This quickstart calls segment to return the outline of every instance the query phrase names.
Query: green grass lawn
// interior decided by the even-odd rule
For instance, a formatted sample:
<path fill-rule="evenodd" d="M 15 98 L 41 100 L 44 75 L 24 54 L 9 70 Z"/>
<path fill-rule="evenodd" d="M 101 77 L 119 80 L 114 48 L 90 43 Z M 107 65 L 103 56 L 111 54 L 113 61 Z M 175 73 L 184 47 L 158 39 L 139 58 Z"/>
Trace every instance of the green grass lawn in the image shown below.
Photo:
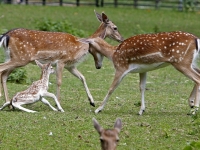
<path fill-rule="evenodd" d="M 90 54 L 87 60 L 78 66 L 78 68 L 86 78 L 88 86 L 95 101 L 96 108 L 90 106 L 83 86 L 81 82 L 66 70 L 64 70 L 61 91 L 62 106 L 65 111 L 64 113 L 54 112 L 51 109 L 40 102 L 25 107 L 38 111 L 38 113 L 32 114 L 16 110 L 12 111 L 7 108 L 0 112 L 0 149 L 5 150 L 16 150 L 14 149 L 27 150 L 53 150 L 57 149 L 76 150 L 95 150 L 100 149 L 99 136 L 93 127 L 92 118 L 95 117 L 104 128 L 112 128 L 116 118 L 120 117 L 123 123 L 123 127 L 120 134 L 119 150 L 143 150 L 147 149 L 156 150 L 179 150 L 184 148 L 190 141 L 198 141 L 200 137 L 199 118 L 195 120 L 186 114 L 190 111 L 187 100 L 193 87 L 193 83 L 187 78 L 177 71 L 172 67 L 168 67 L 154 71 L 148 73 L 146 97 L 146 110 L 143 116 L 138 116 L 140 97 L 138 74 L 128 74 L 110 98 L 106 106 L 102 112 L 96 115 L 94 111 L 104 98 L 113 79 L 114 71 L 112 63 L 105 58 L 102 69 L 96 71 L 92 57 Z M 121 34 L 126 38 L 136 34 L 145 33 L 153 33 L 156 31 L 171 31 L 180 30 L 192 33 L 200 37 L 200 12 L 189 13 L 161 10 L 141 10 L 121 8 L 69 7 L 65 7 L 6 5 L 0 5 L 0 31 L 4 32 L 11 29 L 21 27 L 31 29 L 36 29 L 36 23 L 46 18 L 57 21 L 63 20 L 67 20 L 72 23 L 75 28 L 81 29 L 91 34 L 96 30 L 99 24 L 94 14 L 94 8 L 98 12 L 104 11 L 108 16 L 118 27 Z M 40 69 L 35 65 L 29 64 L 25 68 L 31 81 L 39 80 Z M 30 85 L 24 85 L 8 83 L 8 89 L 11 98 L 17 92 L 25 89 Z M 56 84 L 55 75 L 51 75 L 50 81 L 51 83 L 49 91 L 55 93 L 56 89 Z M 118 44 L 110 40 L 106 40 L 112 44 Z M 4 101 L 4 97 L 1 97 L 1 105 Z M 53 100 L 49 99 L 48 100 L 54 105 Z M 3 49 L 1 55 L 3 58 Z"/>

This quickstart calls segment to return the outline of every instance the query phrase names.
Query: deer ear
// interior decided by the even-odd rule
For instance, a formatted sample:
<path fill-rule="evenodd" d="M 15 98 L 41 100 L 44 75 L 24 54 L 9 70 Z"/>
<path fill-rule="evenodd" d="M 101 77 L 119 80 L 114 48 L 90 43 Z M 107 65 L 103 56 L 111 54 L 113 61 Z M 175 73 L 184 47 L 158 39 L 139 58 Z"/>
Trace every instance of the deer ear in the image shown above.
<path fill-rule="evenodd" d="M 41 69 L 43 65 L 38 61 L 36 59 L 35 61 L 38 67 L 39 66 Z"/>
<path fill-rule="evenodd" d="M 99 134 L 102 132 L 103 128 L 99 125 L 98 121 L 94 118 L 91 120 L 93 120 L 93 124 L 95 129 L 96 129 Z"/>
<path fill-rule="evenodd" d="M 107 24 L 109 21 L 109 20 L 106 14 L 104 13 L 102 13 L 102 21 Z"/>
<path fill-rule="evenodd" d="M 102 16 L 94 10 L 94 12 L 97 18 L 101 23 L 102 21 Z"/>
<path fill-rule="evenodd" d="M 114 126 L 114 127 L 118 132 L 119 133 L 122 127 L 122 122 L 120 118 L 118 118 L 115 123 Z"/>

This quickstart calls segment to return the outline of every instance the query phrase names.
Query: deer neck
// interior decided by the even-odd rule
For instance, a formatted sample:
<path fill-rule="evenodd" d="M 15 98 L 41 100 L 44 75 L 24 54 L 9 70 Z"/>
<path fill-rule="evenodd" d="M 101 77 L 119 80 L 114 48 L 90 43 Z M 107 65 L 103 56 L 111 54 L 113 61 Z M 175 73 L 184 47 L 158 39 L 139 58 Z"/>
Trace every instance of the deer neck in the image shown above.
<path fill-rule="evenodd" d="M 48 88 L 49 78 L 50 74 L 45 71 L 44 70 L 41 76 L 41 79 L 40 79 L 44 85 L 46 85 Z"/>
<path fill-rule="evenodd" d="M 98 41 L 96 47 L 99 53 L 100 53 L 106 57 L 110 60 L 112 60 L 113 55 L 117 47 L 118 46 L 113 46 L 109 44 L 105 41 L 102 39 Z"/>
<path fill-rule="evenodd" d="M 88 38 L 94 38 L 99 37 L 103 39 L 107 38 L 106 37 L 105 34 L 106 30 L 106 26 L 105 23 L 101 23 L 97 30 Z"/>

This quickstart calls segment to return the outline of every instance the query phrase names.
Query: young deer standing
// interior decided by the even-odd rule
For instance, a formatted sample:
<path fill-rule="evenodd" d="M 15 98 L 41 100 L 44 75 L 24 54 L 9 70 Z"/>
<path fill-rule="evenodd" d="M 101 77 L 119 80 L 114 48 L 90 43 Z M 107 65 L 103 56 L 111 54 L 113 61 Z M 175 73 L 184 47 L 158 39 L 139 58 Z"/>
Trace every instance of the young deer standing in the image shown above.
<path fill-rule="evenodd" d="M 65 67 L 68 71 L 81 80 L 85 88 L 89 100 L 91 105 L 94 106 L 94 101 L 92 96 L 87 86 L 86 81 L 84 77 L 77 69 L 77 64 L 82 61 L 84 57 L 88 54 L 89 50 L 89 45 L 78 41 L 79 38 L 67 33 L 38 31 L 25 29 L 19 28 L 21 29 L 14 29 L 7 32 L 3 34 L 0 38 L 0 47 L 2 44 L 5 50 L 6 58 L 6 62 L 0 65 L 0 70 L 1 80 L 5 96 L 6 102 L 10 101 L 9 100 L 6 82 L 8 77 L 12 70 L 18 67 L 24 66 L 32 61 L 37 60 L 44 63 L 51 62 L 56 65 L 57 89 L 57 98 L 60 103 L 60 89 L 62 81 L 62 72 Z M 116 25 L 112 23 L 104 13 L 101 15 L 95 12 L 96 16 L 101 23 L 99 27 L 94 34 L 90 36 L 92 38 L 97 37 L 104 38 L 108 37 L 113 39 L 117 41 L 122 41 L 123 39 L 119 33 Z M 101 64 L 95 64 L 97 69 L 101 69 Z"/>
<path fill-rule="evenodd" d="M 100 136 L 101 146 L 102 150 L 116 150 L 117 145 L 119 141 L 119 137 L 118 135 L 122 127 L 122 124 L 121 119 L 117 119 L 114 125 L 114 129 L 103 129 L 99 124 L 95 118 L 93 118 L 93 120 L 94 128 L 96 129 Z"/>
<path fill-rule="evenodd" d="M 10 102 L 6 102 L 0 109 L 1 110 L 7 106 L 11 104 L 14 108 L 17 108 L 24 111 L 33 113 L 37 111 L 30 110 L 23 107 L 21 105 L 27 104 L 31 104 L 36 102 L 40 100 L 45 104 L 47 105 L 55 111 L 57 111 L 57 109 L 52 106 L 44 97 L 45 96 L 52 97 L 55 101 L 59 111 L 64 112 L 64 111 L 60 105 L 56 97 L 53 93 L 49 93 L 48 91 L 49 77 L 51 73 L 54 73 L 54 70 L 50 63 L 46 64 L 41 64 L 39 61 L 35 60 L 36 64 L 40 67 L 42 71 L 40 80 L 33 82 L 31 86 L 26 90 L 21 92 L 19 92 L 12 98 Z"/>
<path fill-rule="evenodd" d="M 141 107 L 139 113 L 141 116 L 145 108 L 145 101 L 144 97 L 146 81 L 147 72 L 153 70 L 168 66 L 170 64 L 176 69 L 195 82 L 195 86 L 192 91 L 189 99 L 189 103 L 190 107 L 196 107 L 192 112 L 193 113 L 198 110 L 200 98 L 200 71 L 197 67 L 197 61 L 200 54 L 200 39 L 193 35 L 189 33 L 179 31 L 177 32 L 168 32 L 153 34 L 149 34 L 137 35 L 129 38 L 125 40 L 118 46 L 112 46 L 107 43 L 103 40 L 99 38 L 89 39 L 83 39 L 79 41 L 90 43 L 90 53 L 95 56 L 98 54 L 102 56 L 99 57 L 99 61 L 103 61 L 103 55 L 110 59 L 113 63 L 116 71 L 114 79 L 107 94 L 102 103 L 101 106 L 96 109 L 95 112 L 96 113 L 100 112 L 104 107 L 109 98 L 114 91 L 120 83 L 123 78 L 129 73 L 139 73 L 140 79 L 141 103 Z"/>

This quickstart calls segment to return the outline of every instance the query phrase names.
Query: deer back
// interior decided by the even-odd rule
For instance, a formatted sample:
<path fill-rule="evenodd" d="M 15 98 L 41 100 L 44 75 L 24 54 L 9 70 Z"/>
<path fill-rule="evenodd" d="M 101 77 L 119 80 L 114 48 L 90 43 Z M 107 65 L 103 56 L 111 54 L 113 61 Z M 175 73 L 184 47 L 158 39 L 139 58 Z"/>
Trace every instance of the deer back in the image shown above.
<path fill-rule="evenodd" d="M 12 59 L 18 59 L 22 61 L 27 62 L 35 60 L 47 60 L 53 62 L 57 61 L 58 60 L 62 60 L 66 62 L 75 63 L 76 61 L 77 60 L 88 52 L 88 45 L 80 42 L 78 42 L 76 37 L 70 34 L 58 32 L 51 32 L 41 31 L 22 29 L 14 29 L 16 30 L 12 30 L 6 34 L 9 38 L 8 48 L 10 51 L 10 57 L 12 57 Z"/>
<path fill-rule="evenodd" d="M 179 31 L 181 32 L 173 32 L 153 34 L 149 34 L 137 35 L 129 38 L 120 44 L 116 50 L 113 55 L 113 61 L 116 67 L 120 65 L 120 66 L 124 66 L 128 67 L 130 63 L 131 64 L 145 64 L 147 65 L 157 63 L 179 63 L 183 61 L 187 61 L 191 62 L 192 61 L 191 57 L 193 57 L 193 53 L 195 53 L 196 47 L 196 39 L 198 38 L 191 34 L 183 32 Z"/>

